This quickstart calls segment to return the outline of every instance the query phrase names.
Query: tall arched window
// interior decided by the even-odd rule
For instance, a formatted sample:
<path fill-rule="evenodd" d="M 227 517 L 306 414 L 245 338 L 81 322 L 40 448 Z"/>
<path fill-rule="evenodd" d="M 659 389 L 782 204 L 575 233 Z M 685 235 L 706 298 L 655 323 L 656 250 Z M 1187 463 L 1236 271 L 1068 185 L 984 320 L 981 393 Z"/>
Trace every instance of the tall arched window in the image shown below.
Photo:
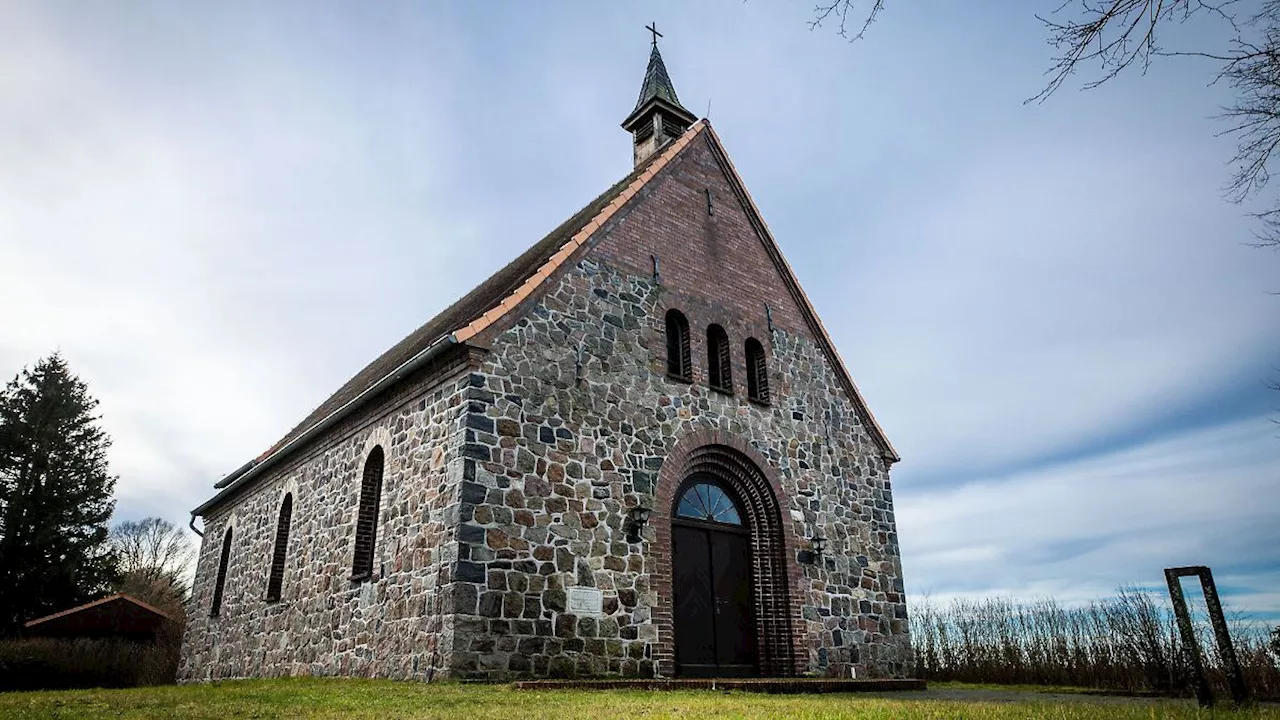
<path fill-rule="evenodd" d="M 369 455 L 364 466 L 356 529 L 352 579 L 357 581 L 368 579 L 372 574 L 380 500 L 384 468 L 384 453 L 381 446 L 375 446 Z"/>
<path fill-rule="evenodd" d="M 745 345 L 745 350 L 747 366 L 748 395 L 749 399 L 764 403 L 770 403 L 768 369 L 764 348 L 756 338 L 747 338 Z"/>
<path fill-rule="evenodd" d="M 292 505 L 292 493 L 287 493 L 280 508 L 270 571 L 266 601 L 277 601 L 281 599 L 283 578 L 291 523 Z"/>
<path fill-rule="evenodd" d="M 731 361 L 729 340 L 725 330 L 719 324 L 711 324 L 707 330 L 708 366 L 708 380 L 711 388 L 732 394 Z"/>
<path fill-rule="evenodd" d="M 666 314 L 667 367 L 669 375 L 685 380 L 692 380 L 692 368 L 690 342 L 689 325 L 684 315 L 679 310 L 671 309 Z"/>
<path fill-rule="evenodd" d="M 224 535 L 218 569 L 216 576 L 213 597 L 210 609 L 210 616 L 215 617 L 219 615 L 224 592 L 225 583 L 229 561 L 233 535 L 233 528 L 228 528 Z"/>

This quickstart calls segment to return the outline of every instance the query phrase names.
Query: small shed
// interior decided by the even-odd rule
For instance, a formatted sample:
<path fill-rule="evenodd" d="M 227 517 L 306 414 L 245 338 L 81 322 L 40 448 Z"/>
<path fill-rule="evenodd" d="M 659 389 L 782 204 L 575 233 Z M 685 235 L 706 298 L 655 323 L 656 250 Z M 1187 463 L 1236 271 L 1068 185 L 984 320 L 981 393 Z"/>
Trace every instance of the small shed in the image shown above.
<path fill-rule="evenodd" d="M 27 636 L 68 638 L 75 637 L 120 637 L 141 641 L 153 640 L 165 627 L 175 625 L 175 620 L 164 612 L 127 594 L 117 593 L 82 605 L 29 621 L 24 626 Z"/>

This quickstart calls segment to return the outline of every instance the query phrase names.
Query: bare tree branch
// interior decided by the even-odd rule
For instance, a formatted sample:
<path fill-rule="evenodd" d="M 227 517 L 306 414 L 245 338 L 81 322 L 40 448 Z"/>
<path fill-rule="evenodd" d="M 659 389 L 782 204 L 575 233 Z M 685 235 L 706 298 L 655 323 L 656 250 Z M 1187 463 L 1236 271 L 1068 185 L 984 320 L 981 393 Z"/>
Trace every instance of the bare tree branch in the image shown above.
<path fill-rule="evenodd" d="M 1097 87 L 1137 63 L 1145 73 L 1153 57 L 1192 57 L 1221 63 L 1216 81 L 1226 81 L 1235 92 L 1235 101 L 1217 117 L 1228 125 L 1217 135 L 1234 137 L 1238 145 L 1231 161 L 1232 173 L 1223 191 L 1226 198 L 1238 204 L 1260 193 L 1269 183 L 1273 157 L 1280 145 L 1280 0 L 1264 0 L 1252 15 L 1240 16 L 1234 12 L 1239 0 L 1067 0 L 1053 12 L 1055 16 L 1074 10 L 1078 17 L 1060 21 L 1040 18 L 1050 32 L 1049 44 L 1062 51 L 1047 74 L 1051 77 L 1045 87 L 1026 102 L 1044 102 L 1083 64 L 1097 65 L 1100 75 L 1082 85 L 1086 89 Z M 1168 51 L 1160 48 L 1157 32 L 1161 25 L 1203 17 L 1224 21 L 1233 33 L 1227 51 L 1187 50 Z M 1280 205 L 1253 215 L 1260 223 L 1254 234 L 1254 246 L 1280 249 Z"/>
<path fill-rule="evenodd" d="M 852 42 L 863 38 L 867 30 L 884 8 L 885 0 L 873 0 L 870 9 L 864 14 L 860 29 L 851 37 L 847 31 L 850 12 L 854 12 L 855 22 L 858 14 L 855 7 L 861 4 L 858 0 L 835 0 L 827 5 L 820 4 L 814 7 L 814 18 L 809 24 L 810 30 L 815 30 L 821 27 L 825 21 L 833 15 L 838 19 L 838 34 Z"/>
<path fill-rule="evenodd" d="M 1051 78 L 1044 88 L 1026 102 L 1042 102 L 1055 92 L 1083 64 L 1096 64 L 1101 74 L 1083 85 L 1085 89 L 1097 88 L 1137 62 L 1145 73 L 1153 56 L 1166 54 L 1158 44 L 1158 31 L 1161 25 L 1173 21 L 1182 22 L 1202 16 L 1216 16 L 1238 31 L 1237 19 L 1229 10 L 1238 0 L 1066 0 L 1048 16 L 1036 15 L 1049 33 L 1048 43 L 1060 52 L 1047 73 Z M 1077 11 L 1078 17 L 1058 20 L 1068 9 Z"/>
<path fill-rule="evenodd" d="M 1260 222 L 1261 228 L 1253 232 L 1254 242 L 1248 243 L 1253 247 L 1280 251 L 1280 208 L 1251 215 Z"/>
<path fill-rule="evenodd" d="M 188 593 L 188 582 L 194 555 L 192 539 L 182 529 L 161 518 L 149 517 L 137 522 L 127 521 L 118 524 L 111 529 L 110 543 L 117 560 L 121 581 L 118 591 L 125 592 L 174 613 L 181 614 L 181 606 Z"/>
<path fill-rule="evenodd" d="M 1217 135 L 1231 137 L 1237 142 L 1230 175 L 1222 194 L 1237 204 L 1262 193 L 1269 183 L 1272 164 L 1280 144 L 1280 0 L 1252 0 L 1246 5 L 1239 0 L 1064 0 L 1046 16 L 1036 15 L 1048 32 L 1047 42 L 1055 51 L 1044 88 L 1024 103 L 1043 103 L 1083 67 L 1094 74 L 1081 85 L 1084 90 L 1099 87 L 1133 66 L 1146 73 L 1155 57 L 1188 57 L 1220 64 L 1215 82 L 1225 81 L 1235 93 L 1234 102 L 1217 117 L 1226 125 Z M 809 28 L 814 31 L 833 19 L 838 21 L 838 34 L 851 40 L 860 40 L 884 8 L 884 0 L 832 0 L 815 5 Z M 1169 24 L 1208 20 L 1224 23 L 1231 33 L 1226 48 L 1165 49 L 1160 45 L 1161 33 Z M 1272 198 L 1271 209 L 1251 214 L 1258 222 L 1251 245 L 1280 251 L 1280 199 Z M 861 28 L 851 37 L 846 29 L 861 18 Z"/>

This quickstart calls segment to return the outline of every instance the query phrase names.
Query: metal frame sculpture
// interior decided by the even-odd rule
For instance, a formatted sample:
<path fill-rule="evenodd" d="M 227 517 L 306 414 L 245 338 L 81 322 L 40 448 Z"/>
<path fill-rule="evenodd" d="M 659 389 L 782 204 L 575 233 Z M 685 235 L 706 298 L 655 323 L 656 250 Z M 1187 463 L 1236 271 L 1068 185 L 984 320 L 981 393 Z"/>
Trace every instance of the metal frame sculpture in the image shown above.
<path fill-rule="evenodd" d="M 1248 694 L 1223 613 L 1210 568 L 1206 566 L 1187 566 L 1164 569 L 1179 632 L 1192 673 L 1192 680 L 1198 704 L 1205 707 L 1214 705 L 1214 698 L 1205 674 L 1200 651 L 1181 584 L 1181 577 L 1195 576 L 1199 578 L 1205 599 L 1207 609 L 1233 700 L 1238 705 L 1247 703 Z"/>

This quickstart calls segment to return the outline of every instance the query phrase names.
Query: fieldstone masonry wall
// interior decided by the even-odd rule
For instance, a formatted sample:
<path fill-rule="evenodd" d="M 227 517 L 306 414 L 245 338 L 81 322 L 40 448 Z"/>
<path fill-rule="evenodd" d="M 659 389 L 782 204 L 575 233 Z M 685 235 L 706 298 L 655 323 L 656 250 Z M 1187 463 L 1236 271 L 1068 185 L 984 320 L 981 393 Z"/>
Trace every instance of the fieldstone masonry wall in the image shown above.
<path fill-rule="evenodd" d="M 451 618 L 440 596 L 441 578 L 457 549 L 451 539 L 454 527 L 446 518 L 457 513 L 457 497 L 462 478 L 460 438 L 464 407 L 461 395 L 470 381 L 436 378 L 405 390 L 332 433 L 331 437 L 218 509 L 206 522 L 184 639 L 179 679 L 189 680 L 288 675 L 346 675 L 428 679 L 448 671 Z M 360 583 L 351 582 L 355 521 L 363 463 L 374 446 L 382 445 L 386 458 L 373 579 Z M 281 601 L 268 603 L 265 598 L 278 509 L 286 491 L 294 492 L 292 522 Z M 229 523 L 235 527 L 220 615 L 212 618 L 209 613 L 223 536 Z"/>
<path fill-rule="evenodd" d="M 372 675 L 397 678 L 619 675 L 648 677 L 673 673 L 669 536 L 654 525 L 668 521 L 669 508 L 656 508 L 641 542 L 627 542 L 626 510 L 670 495 L 676 447 L 710 438 L 753 459 L 780 501 L 788 591 L 775 605 L 789 612 L 794 672 L 839 676 L 907 676 L 913 666 L 887 463 L 791 292 L 705 136 L 689 146 L 593 239 L 584 253 L 476 341 L 486 348 L 455 373 L 408 382 L 207 516 L 180 671 L 182 680 L 294 674 Z M 349 581 L 362 465 L 377 443 L 387 459 L 372 581 Z M 664 315 L 679 308 L 690 321 L 694 367 L 692 384 L 666 377 Z M 296 492 L 282 601 L 264 601 L 278 506 L 287 490 Z M 721 324 L 730 335 L 734 394 L 706 387 L 706 326 Z M 744 342 L 750 336 L 764 343 L 769 364 L 770 404 L 747 400 Z M 223 532 L 230 523 L 236 528 L 221 615 L 208 617 Z M 573 588 L 591 588 L 602 596 L 600 613 L 570 612 Z M 809 539 L 818 534 L 830 539 L 824 557 L 809 553 Z"/>
<path fill-rule="evenodd" d="M 657 564 L 654 527 L 646 529 L 646 543 L 627 543 L 623 526 L 626 508 L 651 503 L 661 466 L 679 438 L 711 428 L 743 439 L 771 464 L 790 502 L 786 511 L 792 548 L 805 548 L 815 531 L 831 539 L 826 555 L 817 565 L 799 563 L 799 550 L 790 558 L 800 579 L 797 635 L 806 639 L 797 659 L 799 671 L 844 676 L 855 666 L 861 675 L 908 675 L 911 658 L 890 488 L 884 464 L 817 345 L 777 329 L 766 339 L 775 399 L 770 407 L 665 377 L 663 325 L 667 294 L 651 277 L 635 277 L 588 258 L 560 279 L 533 309 L 493 342 L 493 351 L 474 377 L 463 456 L 475 462 L 474 478 L 465 483 L 458 572 L 451 589 L 455 601 L 454 672 L 465 677 L 501 678 L 516 675 L 624 674 L 646 676 L 671 673 L 670 655 L 660 647 L 659 600 L 651 574 Z M 566 591 L 575 586 L 597 588 L 605 597 L 601 616 L 579 616 L 566 611 Z M 731 337 L 737 355 L 745 337 Z"/>

